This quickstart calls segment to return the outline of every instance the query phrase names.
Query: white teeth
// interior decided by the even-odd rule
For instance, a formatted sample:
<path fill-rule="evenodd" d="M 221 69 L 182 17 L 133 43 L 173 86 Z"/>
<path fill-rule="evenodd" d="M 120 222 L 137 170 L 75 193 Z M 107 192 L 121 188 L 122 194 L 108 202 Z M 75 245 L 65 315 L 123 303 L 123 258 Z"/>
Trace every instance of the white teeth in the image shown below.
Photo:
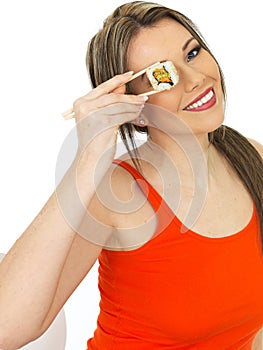
<path fill-rule="evenodd" d="M 206 96 L 202 98 L 201 101 L 202 103 L 206 103 L 208 100 L 206 97 Z"/>
<path fill-rule="evenodd" d="M 184 109 L 188 110 L 199 107 L 208 102 L 214 95 L 214 94 L 213 90 L 210 90 L 209 93 L 202 98 L 198 101 L 187 107 Z"/>

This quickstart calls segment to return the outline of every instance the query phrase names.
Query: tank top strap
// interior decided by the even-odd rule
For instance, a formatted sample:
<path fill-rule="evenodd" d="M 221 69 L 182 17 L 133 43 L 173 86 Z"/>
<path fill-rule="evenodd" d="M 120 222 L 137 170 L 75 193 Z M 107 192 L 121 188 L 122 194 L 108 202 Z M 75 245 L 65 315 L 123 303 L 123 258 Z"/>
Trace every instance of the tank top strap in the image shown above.
<path fill-rule="evenodd" d="M 174 214 L 165 201 L 162 197 L 143 176 L 142 174 L 129 164 L 127 162 L 117 159 L 113 159 L 113 163 L 120 166 L 126 170 L 131 174 L 149 202 L 152 206 L 154 210 L 158 215 L 158 216 L 161 214 L 165 216 L 168 215 L 174 218 Z"/>

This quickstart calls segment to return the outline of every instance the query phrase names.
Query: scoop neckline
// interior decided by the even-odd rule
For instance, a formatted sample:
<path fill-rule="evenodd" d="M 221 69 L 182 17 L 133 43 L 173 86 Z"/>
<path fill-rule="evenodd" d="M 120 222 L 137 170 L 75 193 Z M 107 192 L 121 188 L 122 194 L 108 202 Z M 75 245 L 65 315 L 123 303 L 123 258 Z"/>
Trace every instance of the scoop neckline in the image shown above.
<path fill-rule="evenodd" d="M 256 213 L 256 206 L 253 201 L 252 208 L 252 213 L 247 223 L 238 231 L 225 236 L 219 237 L 210 237 L 194 231 L 184 225 L 174 212 L 170 207 L 167 202 L 155 189 L 142 174 L 137 171 L 134 167 L 125 161 L 121 160 L 115 160 L 117 164 L 121 165 L 121 163 L 125 163 L 135 174 L 136 172 L 137 177 L 145 181 L 147 185 L 151 188 L 152 193 L 157 200 L 162 203 L 166 212 L 171 216 L 171 221 L 179 228 L 185 227 L 186 229 L 185 233 L 181 232 L 177 234 L 183 235 L 187 235 L 199 240 L 215 243 L 225 242 L 231 240 L 238 238 L 242 235 L 249 231 L 250 226 L 252 225 L 255 219 Z M 163 234 L 163 231 L 155 236 L 154 233 L 152 238 L 140 247 L 138 247 L 135 251 L 145 246 L 150 242 Z M 156 214 L 153 204 L 147 199 L 147 200 L 153 209 L 157 217 L 157 228 L 159 219 L 157 212 Z M 141 187 L 137 181 L 136 177 L 135 180 L 138 184 L 139 187 Z"/>
<path fill-rule="evenodd" d="M 253 223 L 255 216 L 256 212 L 256 208 L 254 202 L 252 212 L 250 218 L 243 228 L 242 228 L 236 232 L 223 236 L 219 237 L 210 237 L 190 229 L 186 227 L 186 232 L 180 234 L 185 234 L 199 240 L 207 241 L 215 243 L 227 241 L 232 240 L 238 238 L 242 235 L 247 233 L 248 232 L 250 227 Z M 172 212 L 174 217 L 174 220 L 181 226 L 179 227 L 185 226 L 176 215 Z M 171 209 L 168 206 L 169 210 Z"/>
<path fill-rule="evenodd" d="M 235 239 L 236 237 L 246 233 L 249 229 L 249 227 L 253 224 L 256 214 L 256 206 L 254 202 L 252 202 L 252 212 L 248 221 L 244 226 L 244 227 L 237 231 L 238 232 L 231 233 L 225 236 L 219 237 L 210 237 L 197 232 L 191 229 L 184 225 L 184 224 L 178 217 L 170 207 L 167 202 L 153 187 L 142 175 L 141 176 L 146 182 L 153 192 L 152 192 L 157 200 L 162 201 L 164 206 L 165 211 L 171 216 L 172 220 L 181 231 L 182 226 L 183 227 L 187 228 L 186 229 L 185 233 L 181 232 L 178 233 L 181 235 L 187 235 L 197 239 L 202 240 L 208 241 L 217 242 Z M 152 203 L 151 204 L 148 199 L 149 204 L 152 206 L 153 210 L 154 210 Z M 157 220 L 159 220 L 158 215 L 157 216 Z"/>

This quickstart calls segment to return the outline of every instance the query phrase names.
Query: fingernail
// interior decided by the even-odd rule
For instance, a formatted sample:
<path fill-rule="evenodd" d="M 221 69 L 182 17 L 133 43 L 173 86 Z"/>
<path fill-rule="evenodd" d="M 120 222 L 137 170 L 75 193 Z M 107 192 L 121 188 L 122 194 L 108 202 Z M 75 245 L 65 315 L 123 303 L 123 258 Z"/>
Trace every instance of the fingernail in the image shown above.
<path fill-rule="evenodd" d="M 124 73 L 123 72 L 123 76 L 129 76 L 133 74 L 135 72 L 133 71 L 129 71 Z"/>
<path fill-rule="evenodd" d="M 138 100 L 138 101 L 143 102 L 144 102 L 148 100 L 148 96 L 137 96 Z"/>

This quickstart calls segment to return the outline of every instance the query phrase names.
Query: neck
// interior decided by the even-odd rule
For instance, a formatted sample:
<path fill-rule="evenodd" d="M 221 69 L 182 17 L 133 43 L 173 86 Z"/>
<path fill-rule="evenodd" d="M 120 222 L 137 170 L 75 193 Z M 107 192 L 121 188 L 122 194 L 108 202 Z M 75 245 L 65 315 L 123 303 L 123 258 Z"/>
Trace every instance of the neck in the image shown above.
<path fill-rule="evenodd" d="M 191 227 L 202 211 L 206 201 L 209 188 L 214 187 L 218 177 L 215 165 L 217 166 L 218 154 L 214 146 L 209 143 L 208 134 L 193 135 L 188 133 L 177 135 L 174 137 L 169 136 L 156 130 L 154 133 L 149 132 L 149 136 L 148 141 L 145 145 L 145 158 L 152 166 L 146 168 L 148 178 L 152 180 L 154 184 L 159 184 L 159 192 L 174 211 L 182 207 L 182 211 L 187 214 L 185 221 L 186 226 Z M 158 176 L 153 170 L 154 167 L 158 171 Z"/>
<path fill-rule="evenodd" d="M 205 175 L 207 181 L 209 176 L 214 173 L 214 162 L 215 152 L 212 145 L 209 143 L 208 134 L 201 134 L 197 135 L 189 134 L 182 134 L 173 136 L 169 136 L 162 132 L 155 129 L 153 132 L 150 130 L 147 144 L 152 154 L 151 160 L 157 163 L 160 170 L 167 164 L 167 161 L 172 162 L 181 179 L 186 183 L 193 181 L 193 175 L 198 178 L 199 178 L 202 183 Z"/>

